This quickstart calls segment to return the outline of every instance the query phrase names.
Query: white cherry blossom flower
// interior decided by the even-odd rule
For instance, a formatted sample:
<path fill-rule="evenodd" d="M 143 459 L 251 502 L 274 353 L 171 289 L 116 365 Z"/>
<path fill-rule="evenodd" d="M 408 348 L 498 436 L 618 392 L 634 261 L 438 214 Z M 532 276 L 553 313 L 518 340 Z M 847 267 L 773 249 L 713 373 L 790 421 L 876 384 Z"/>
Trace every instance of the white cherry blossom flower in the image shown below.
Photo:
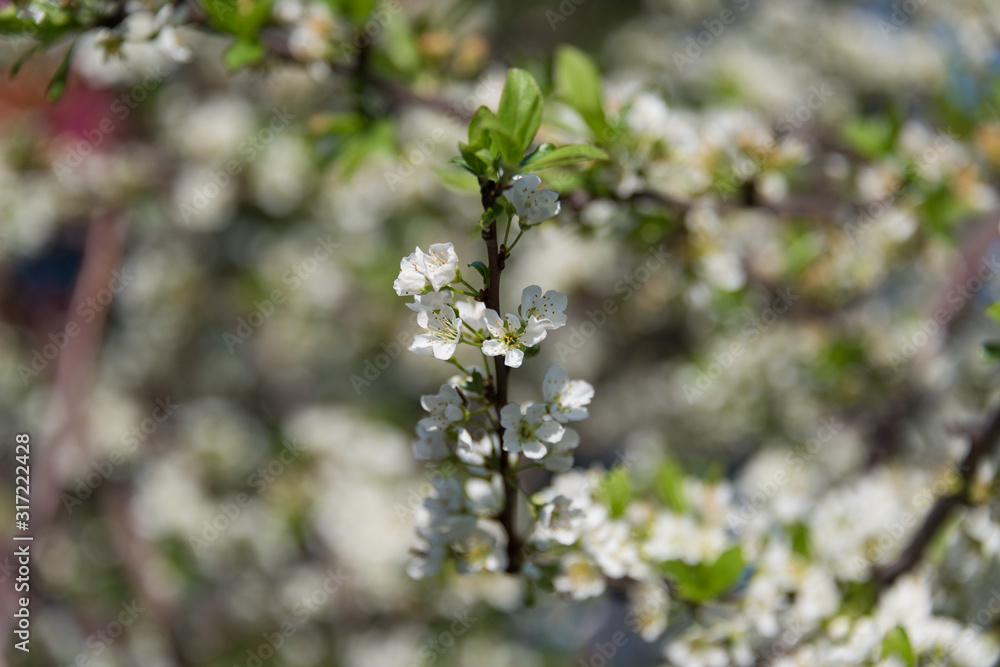
<path fill-rule="evenodd" d="M 501 410 L 501 423 L 505 430 L 503 438 L 503 448 L 511 453 L 523 452 L 528 458 L 537 459 L 544 457 L 548 450 L 547 444 L 558 442 L 563 436 L 565 429 L 546 415 L 546 406 L 539 404 L 527 404 L 521 407 L 516 403 L 510 403 Z"/>
<path fill-rule="evenodd" d="M 546 336 L 546 330 L 536 324 L 528 323 L 522 324 L 521 320 L 514 314 L 508 314 L 506 321 L 502 320 L 494 309 L 486 309 L 484 315 L 486 325 L 493 338 L 483 342 L 482 351 L 489 356 L 505 356 L 505 365 L 514 368 L 520 367 L 524 357 L 524 349 L 540 342 Z"/>
<path fill-rule="evenodd" d="M 558 199 L 558 193 L 552 190 L 545 189 L 539 190 L 541 183 L 540 177 L 534 174 L 521 174 L 513 177 L 511 187 L 503 194 L 513 205 L 522 226 L 533 225 L 558 215 L 561 205 Z"/>
<path fill-rule="evenodd" d="M 452 358 L 460 341 L 463 328 L 462 321 L 451 307 L 444 305 L 437 309 L 423 308 L 417 312 L 417 324 L 426 331 L 415 336 L 413 341 L 408 349 L 419 354 L 432 354 L 436 359 L 445 360 Z"/>
<path fill-rule="evenodd" d="M 588 415 L 587 405 L 591 402 L 594 392 L 592 385 L 582 380 L 570 381 L 564 367 L 554 363 L 547 371 L 542 386 L 543 396 L 548 407 L 550 415 L 557 421 L 563 423 L 585 419 Z"/>
<path fill-rule="evenodd" d="M 578 552 L 571 552 L 562 561 L 562 573 L 553 580 L 554 588 L 561 593 L 565 594 L 575 600 L 580 600 L 599 596 L 604 593 L 606 586 L 605 578 L 598 567 L 584 555 Z"/>
<path fill-rule="evenodd" d="M 465 412 L 461 398 L 455 388 L 449 385 L 442 385 L 438 394 L 434 395 L 425 395 L 421 397 L 421 405 L 430 415 L 418 421 L 418 426 L 422 427 L 427 431 L 445 430 L 454 423 L 463 419 Z"/>
<path fill-rule="evenodd" d="M 429 287 L 434 291 L 438 291 L 455 280 L 457 273 L 458 258 L 452 243 L 440 243 L 430 245 L 427 254 L 417 247 L 415 251 L 400 261 L 400 272 L 393 286 L 397 294 L 402 296 L 419 294 Z"/>
<path fill-rule="evenodd" d="M 443 430 L 428 431 L 424 426 L 418 424 L 416 431 L 417 435 L 417 439 L 413 441 L 412 447 L 415 458 L 422 461 L 439 461 L 445 458 L 451 453 Z"/>
<path fill-rule="evenodd" d="M 576 542 L 579 538 L 584 525 L 585 514 L 583 507 L 575 506 L 571 500 L 565 496 L 559 494 L 549 503 L 543 506 L 539 512 L 539 518 L 535 533 L 539 537 L 546 540 L 552 540 L 563 545 L 570 545 Z"/>
<path fill-rule="evenodd" d="M 573 452 L 579 444 L 580 440 L 579 434 L 575 430 L 565 427 L 562 439 L 553 444 L 543 462 L 546 469 L 553 472 L 564 472 L 572 468 L 574 460 Z"/>
<path fill-rule="evenodd" d="M 521 318 L 537 324 L 547 330 L 556 329 L 565 325 L 567 320 L 564 311 L 567 305 L 567 295 L 554 290 L 549 290 L 543 295 L 540 287 L 536 285 L 530 285 L 523 290 L 521 304 L 519 311 Z"/>

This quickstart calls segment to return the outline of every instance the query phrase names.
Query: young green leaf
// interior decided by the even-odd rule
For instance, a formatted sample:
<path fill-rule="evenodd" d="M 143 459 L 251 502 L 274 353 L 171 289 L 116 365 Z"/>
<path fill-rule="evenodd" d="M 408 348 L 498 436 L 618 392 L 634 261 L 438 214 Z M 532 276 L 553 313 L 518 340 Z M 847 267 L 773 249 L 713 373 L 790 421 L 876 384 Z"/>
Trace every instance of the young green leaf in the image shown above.
<path fill-rule="evenodd" d="M 986 309 L 986 314 L 993 319 L 1000 322 L 1000 302 L 998 302 L 993 304 Z"/>
<path fill-rule="evenodd" d="M 598 492 L 602 500 L 608 507 L 612 517 L 618 517 L 623 514 L 633 495 L 633 486 L 629 470 L 624 467 L 617 467 L 607 472 L 601 481 Z"/>
<path fill-rule="evenodd" d="M 676 582 L 679 595 L 683 598 L 695 602 L 703 602 L 716 598 L 733 587 L 741 576 L 744 566 L 744 562 L 740 547 L 736 546 L 726 551 L 711 565 L 703 563 L 691 565 L 679 560 L 667 561 L 661 565 L 661 569 Z"/>
<path fill-rule="evenodd" d="M 511 156 L 500 147 L 505 159 L 515 165 L 519 162 L 523 154 L 530 146 L 541 123 L 543 104 L 541 91 L 536 81 L 527 71 L 513 67 L 508 73 L 496 116 L 500 124 L 514 140 L 516 157 Z"/>
<path fill-rule="evenodd" d="M 586 54 L 572 46 L 563 46 L 556 52 L 554 74 L 556 96 L 574 108 L 581 116 L 597 137 L 601 137 L 607 126 L 601 95 L 601 81 L 598 68 Z"/>
<path fill-rule="evenodd" d="M 480 106 L 470 120 L 468 131 L 468 137 L 469 145 L 477 149 L 484 148 L 488 149 L 491 148 L 490 138 L 486 125 L 497 123 L 496 116 L 490 109 L 485 106 Z"/>
<path fill-rule="evenodd" d="M 487 284 L 489 280 L 489 273 L 488 268 L 483 262 L 479 261 L 472 262 L 468 266 L 475 268 L 482 278 Z"/>
<path fill-rule="evenodd" d="M 265 53 L 265 47 L 259 41 L 250 41 L 242 39 L 237 39 L 227 50 L 224 55 L 223 62 L 228 71 L 232 72 L 257 63 L 262 59 Z"/>
<path fill-rule="evenodd" d="M 574 144 L 553 149 L 539 155 L 537 150 L 528 156 L 522 164 L 521 171 L 537 171 L 548 168 L 568 165 L 591 160 L 605 160 L 609 157 L 603 150 L 588 144 Z"/>
<path fill-rule="evenodd" d="M 70 45 L 48 85 L 46 92 L 47 99 L 51 102 L 57 102 L 64 92 L 69 74 L 73 51 L 76 44 L 76 39 Z"/>
<path fill-rule="evenodd" d="M 881 658 L 886 659 L 892 655 L 896 655 L 903 660 L 907 667 L 915 667 L 916 659 L 910 641 L 906 632 L 901 626 L 897 626 L 887 634 L 884 639 L 881 646 Z"/>
<path fill-rule="evenodd" d="M 657 473 L 655 483 L 655 490 L 660 499 L 675 512 L 682 513 L 687 510 L 688 504 L 684 488 L 684 474 L 679 464 L 671 458 L 662 463 Z"/>

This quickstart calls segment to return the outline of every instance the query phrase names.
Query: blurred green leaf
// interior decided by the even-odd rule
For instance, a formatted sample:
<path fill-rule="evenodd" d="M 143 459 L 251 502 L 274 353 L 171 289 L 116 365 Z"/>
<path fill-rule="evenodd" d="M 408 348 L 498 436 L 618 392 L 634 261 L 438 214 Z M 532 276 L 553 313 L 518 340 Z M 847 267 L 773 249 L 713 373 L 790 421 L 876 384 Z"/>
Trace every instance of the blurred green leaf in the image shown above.
<path fill-rule="evenodd" d="M 598 493 L 603 502 L 608 506 L 612 518 L 621 516 L 632 499 L 634 490 L 630 472 L 626 467 L 616 467 L 606 472 L 598 488 Z"/>
<path fill-rule="evenodd" d="M 445 166 L 443 167 L 436 167 L 434 171 L 444 184 L 454 190 L 460 192 L 478 192 L 480 188 L 478 180 L 475 175 L 464 169 L 461 170 Z"/>
<path fill-rule="evenodd" d="M 70 70 L 70 65 L 72 60 L 72 56 L 76 43 L 76 39 L 70 45 L 51 79 L 46 90 L 46 97 L 51 102 L 55 102 L 59 100 L 65 90 Z"/>
<path fill-rule="evenodd" d="M 556 52 L 554 69 L 555 91 L 556 96 L 568 104 L 578 112 L 597 137 L 601 137 L 607 126 L 601 95 L 601 80 L 599 70 L 592 60 L 583 52 L 571 46 L 563 46 Z"/>
<path fill-rule="evenodd" d="M 901 626 L 897 626 L 887 634 L 884 639 L 881 646 L 881 659 L 885 659 L 895 654 L 902 659 L 908 667 L 915 667 L 916 659 L 910 641 L 906 632 Z"/>
<path fill-rule="evenodd" d="M 875 158 L 891 150 L 894 141 L 896 129 L 892 120 L 886 116 L 875 116 L 854 119 L 844 125 L 842 131 L 845 140 L 855 149 L 869 158 Z"/>
<path fill-rule="evenodd" d="M 996 302 L 990 306 L 986 310 L 986 314 L 990 317 L 1000 323 L 1000 302 Z"/>
<path fill-rule="evenodd" d="M 732 588 L 739 579 L 744 567 L 744 563 L 740 547 L 736 546 L 726 551 L 710 566 L 703 563 L 691 565 L 679 560 L 667 561 L 661 565 L 662 571 L 676 581 L 679 596 L 693 602 L 704 602 L 715 598 Z"/>
<path fill-rule="evenodd" d="M 259 42 L 239 39 L 227 49 L 224 55 L 223 62 L 228 71 L 232 72 L 256 63 L 260 61 L 265 54 L 265 47 Z"/>
<path fill-rule="evenodd" d="M 983 344 L 983 348 L 984 354 L 987 360 L 993 362 L 1000 361 L 1000 341 L 989 341 Z"/>
<path fill-rule="evenodd" d="M 688 504 L 684 488 L 685 475 L 679 464 L 672 458 L 667 458 L 660 466 L 656 476 L 655 485 L 655 490 L 661 501 L 677 513 L 687 512 Z"/>

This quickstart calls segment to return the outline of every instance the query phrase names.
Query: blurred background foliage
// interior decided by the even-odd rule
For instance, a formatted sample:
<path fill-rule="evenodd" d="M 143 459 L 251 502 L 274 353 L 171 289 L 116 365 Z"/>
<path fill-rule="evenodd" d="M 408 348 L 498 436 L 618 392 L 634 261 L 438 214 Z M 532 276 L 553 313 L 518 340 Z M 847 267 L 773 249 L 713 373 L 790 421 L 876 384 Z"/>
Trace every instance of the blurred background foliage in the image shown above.
<path fill-rule="evenodd" d="M 505 2 L 191 0 L 167 3 L 33 1 L 0 6 L 0 59 L 17 74 L 0 82 L 0 439 L 32 436 L 33 638 L 30 656 L 6 647 L 12 665 L 86 665 L 576 665 L 622 626 L 628 600 L 620 592 L 574 605 L 500 573 L 413 581 L 406 574 L 414 508 L 431 476 L 409 453 L 419 400 L 445 380 L 438 365 L 403 350 L 417 326 L 391 288 L 401 257 L 432 242 L 453 241 L 464 263 L 482 259 L 479 194 L 450 162 L 477 106 L 495 106 L 508 66 L 530 70 L 548 97 L 539 141 L 595 143 L 612 160 L 542 173 L 544 185 L 560 191 L 564 212 L 526 238 L 505 279 L 507 305 L 530 283 L 569 293 L 569 325 L 512 379 L 512 396 L 529 393 L 553 361 L 597 387 L 577 459 L 583 467 L 628 462 L 635 496 L 666 494 L 678 461 L 688 475 L 746 494 L 833 420 L 832 434 L 767 504 L 804 541 L 877 506 L 901 506 L 966 452 L 966 434 L 996 403 L 996 368 L 983 348 L 1000 329 L 984 312 L 999 297 L 995 269 L 969 283 L 998 251 L 996 173 L 1000 160 L 1000 11 L 992 3 L 693 0 Z M 995 464 L 989 458 L 976 471 L 975 498 L 932 550 L 934 612 L 962 620 L 983 607 L 999 575 Z M 672 619 L 660 644 L 629 641 L 608 664 L 747 664 L 743 654 L 665 654 L 707 610 Z M 825 548 L 843 558 L 869 553 L 880 523 L 853 545 L 830 538 Z M 113 642 L 99 638 L 133 598 L 144 609 Z M 584 78 L 559 71 L 594 62 L 600 106 L 595 113 Z M 3 498 L 14 496 L 13 444 L 3 446 Z M 976 640 L 995 648 L 998 622 L 992 619 Z M 906 539 L 871 562 L 891 563 Z M 13 510 L 0 513 L 5 534 L 13 532 Z M 540 473 L 525 475 L 531 491 L 546 484 Z M 476 618 L 457 635 L 455 613 Z M 654 269 L 649 257 L 660 249 L 671 258 Z M 13 603 L 6 569 L 4 622 Z M 954 664 L 991 664 L 985 659 L 950 657 Z M 260 650 L 279 631 L 280 650 Z"/>

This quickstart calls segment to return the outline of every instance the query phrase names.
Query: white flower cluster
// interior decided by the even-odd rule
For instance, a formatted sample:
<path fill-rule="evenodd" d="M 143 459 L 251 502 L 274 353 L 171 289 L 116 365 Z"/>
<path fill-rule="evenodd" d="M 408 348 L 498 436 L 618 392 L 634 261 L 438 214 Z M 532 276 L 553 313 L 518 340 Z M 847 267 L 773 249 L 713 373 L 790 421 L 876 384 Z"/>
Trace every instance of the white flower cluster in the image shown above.
<path fill-rule="evenodd" d="M 416 336 L 410 350 L 420 354 L 431 354 L 439 360 L 450 360 L 461 342 L 480 345 L 483 353 L 490 356 L 504 356 L 505 365 L 514 368 L 521 366 L 527 350 L 541 342 L 549 331 L 566 325 L 567 296 L 551 289 L 543 294 L 540 286 L 532 285 L 523 290 L 521 304 L 516 314 L 508 313 L 504 318 L 481 302 L 464 301 L 455 303 L 449 286 L 461 280 L 457 255 L 451 242 L 430 245 L 427 253 L 418 248 L 401 261 L 399 275 L 393 285 L 399 296 L 415 296 L 415 301 L 407 306 L 417 312 L 417 321 L 424 331 Z"/>

